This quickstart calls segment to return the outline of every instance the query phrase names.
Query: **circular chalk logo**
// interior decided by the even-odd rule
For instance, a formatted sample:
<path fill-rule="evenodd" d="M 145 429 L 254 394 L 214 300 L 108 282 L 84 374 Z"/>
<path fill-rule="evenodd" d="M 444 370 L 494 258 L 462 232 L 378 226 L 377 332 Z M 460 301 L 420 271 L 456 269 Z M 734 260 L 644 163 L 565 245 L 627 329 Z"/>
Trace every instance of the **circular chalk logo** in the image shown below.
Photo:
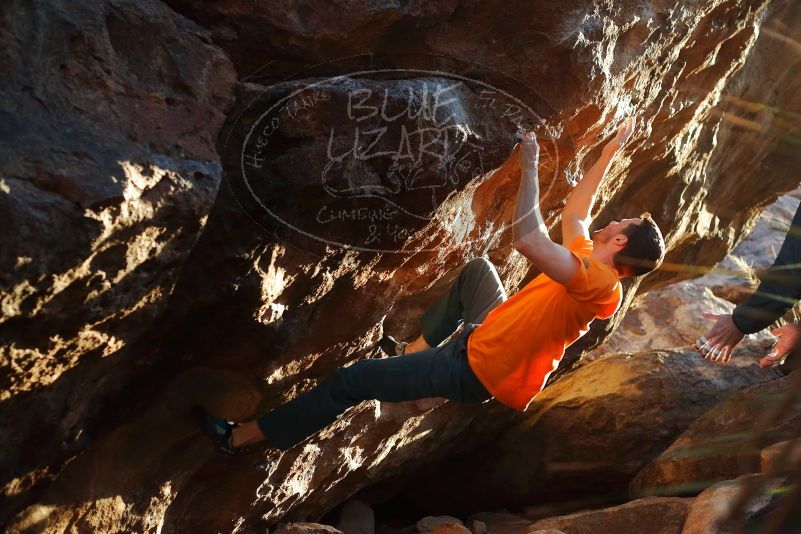
<path fill-rule="evenodd" d="M 245 84 L 240 99 L 249 102 L 240 112 L 228 137 L 223 158 L 225 175 L 238 203 L 255 221 L 280 237 L 303 247 L 315 242 L 357 250 L 410 253 L 437 247 L 416 240 L 418 233 L 430 225 L 434 217 L 444 218 L 443 205 L 470 186 L 481 182 L 508 159 L 521 133 L 543 123 L 552 110 L 541 96 L 516 80 L 477 64 L 446 56 L 425 54 L 367 54 L 325 63 L 268 85 Z M 556 157 L 556 145 L 548 139 L 540 139 L 541 150 Z"/>

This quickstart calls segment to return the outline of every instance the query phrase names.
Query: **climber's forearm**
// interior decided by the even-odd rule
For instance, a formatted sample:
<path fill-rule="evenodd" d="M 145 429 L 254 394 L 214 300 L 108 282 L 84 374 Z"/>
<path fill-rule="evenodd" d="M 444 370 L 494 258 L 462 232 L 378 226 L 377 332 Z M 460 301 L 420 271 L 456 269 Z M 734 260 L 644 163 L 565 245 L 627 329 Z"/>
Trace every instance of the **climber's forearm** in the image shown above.
<path fill-rule="evenodd" d="M 537 166 L 537 162 L 524 157 L 521 160 L 521 179 L 519 185 L 512 229 L 513 239 L 516 246 L 525 238 L 529 240 L 536 240 L 543 237 L 548 238 L 548 233 L 541 212 L 539 204 L 540 198 L 540 192 Z"/>
<path fill-rule="evenodd" d="M 576 257 L 567 249 L 551 241 L 548 231 L 541 214 L 539 203 L 539 185 L 535 164 L 527 167 L 524 164 L 515 212 L 516 222 L 513 226 L 513 232 L 515 249 L 529 259 L 540 270 L 557 283 L 566 284 L 572 279 L 578 269 Z"/>
<path fill-rule="evenodd" d="M 569 195 L 565 206 L 562 212 L 562 218 L 571 217 L 583 222 L 589 227 L 591 220 L 591 215 L 597 192 L 609 168 L 611 162 L 621 145 L 609 143 L 604 147 L 600 157 L 579 182 Z"/>
<path fill-rule="evenodd" d="M 556 282 L 564 284 L 571 280 L 578 269 L 576 257 L 567 249 L 551 241 L 540 208 L 540 194 L 537 168 L 539 152 L 535 134 L 530 132 L 524 135 L 521 147 L 521 176 L 512 228 L 515 249 L 529 259 L 540 270 Z"/>

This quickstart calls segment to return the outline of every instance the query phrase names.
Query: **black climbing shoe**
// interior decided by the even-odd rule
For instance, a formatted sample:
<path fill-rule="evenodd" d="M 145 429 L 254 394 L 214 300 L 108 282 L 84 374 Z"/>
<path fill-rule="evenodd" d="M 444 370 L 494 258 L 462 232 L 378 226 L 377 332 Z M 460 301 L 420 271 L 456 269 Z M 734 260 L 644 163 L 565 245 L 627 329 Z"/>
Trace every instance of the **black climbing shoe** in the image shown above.
<path fill-rule="evenodd" d="M 241 448 L 232 446 L 232 431 L 238 424 L 228 420 L 212 416 L 201 406 L 195 406 L 193 410 L 202 430 L 214 443 L 219 449 L 228 454 L 236 454 L 241 452 Z"/>
<path fill-rule="evenodd" d="M 383 353 L 389 356 L 396 356 L 403 355 L 405 347 L 408 343 L 396 341 L 392 336 L 385 334 L 378 343 L 378 347 L 383 351 Z"/>

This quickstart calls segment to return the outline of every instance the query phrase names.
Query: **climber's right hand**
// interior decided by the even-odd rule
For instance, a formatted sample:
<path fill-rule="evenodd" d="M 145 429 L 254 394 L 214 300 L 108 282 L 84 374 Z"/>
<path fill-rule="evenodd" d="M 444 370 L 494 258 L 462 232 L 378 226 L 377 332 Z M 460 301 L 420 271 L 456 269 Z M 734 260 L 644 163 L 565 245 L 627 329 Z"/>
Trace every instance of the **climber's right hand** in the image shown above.
<path fill-rule="evenodd" d="M 538 163 L 539 157 L 539 146 L 537 140 L 536 134 L 533 130 L 524 133 L 522 136 L 521 145 L 521 157 L 528 162 Z"/>

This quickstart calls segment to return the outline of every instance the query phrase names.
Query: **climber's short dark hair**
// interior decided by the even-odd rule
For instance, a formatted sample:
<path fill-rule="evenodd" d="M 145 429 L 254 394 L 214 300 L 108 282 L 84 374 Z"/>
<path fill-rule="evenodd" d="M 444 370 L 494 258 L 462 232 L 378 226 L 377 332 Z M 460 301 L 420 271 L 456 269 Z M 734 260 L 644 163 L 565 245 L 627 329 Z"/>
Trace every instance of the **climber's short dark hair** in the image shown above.
<path fill-rule="evenodd" d="M 665 254 L 665 244 L 661 231 L 649 213 L 645 212 L 640 216 L 642 222 L 629 225 L 623 232 L 628 238 L 626 245 L 615 255 L 614 262 L 617 269 L 624 276 L 640 276 L 655 270 L 661 264 Z"/>

